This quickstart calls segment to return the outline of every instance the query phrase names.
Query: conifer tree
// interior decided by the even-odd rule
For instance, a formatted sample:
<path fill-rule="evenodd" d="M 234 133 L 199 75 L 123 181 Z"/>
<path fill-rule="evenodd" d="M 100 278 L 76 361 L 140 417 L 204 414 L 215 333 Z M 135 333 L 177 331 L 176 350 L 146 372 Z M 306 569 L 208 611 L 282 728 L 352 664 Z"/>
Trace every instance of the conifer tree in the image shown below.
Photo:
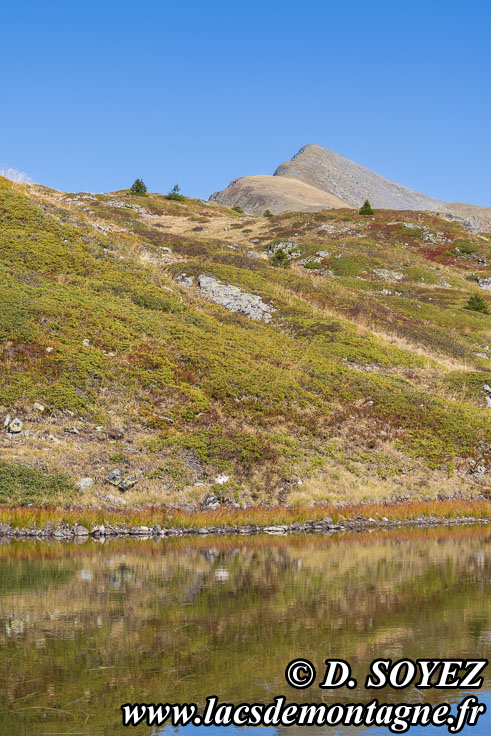
<path fill-rule="evenodd" d="M 359 214 L 366 215 L 373 215 L 374 211 L 370 204 L 369 200 L 367 198 L 359 211 Z"/>
<path fill-rule="evenodd" d="M 137 178 L 132 185 L 129 192 L 133 195 L 145 195 L 147 192 L 147 188 L 146 186 L 141 178 Z"/>
<path fill-rule="evenodd" d="M 180 192 L 181 192 L 180 188 L 178 184 L 175 184 L 173 188 L 171 190 L 167 195 L 167 199 L 182 202 L 186 199 L 185 198 Z"/>
<path fill-rule="evenodd" d="M 276 267 L 289 268 L 290 266 L 290 261 L 287 254 L 283 249 L 278 249 L 273 255 L 270 259 L 270 264 Z"/>

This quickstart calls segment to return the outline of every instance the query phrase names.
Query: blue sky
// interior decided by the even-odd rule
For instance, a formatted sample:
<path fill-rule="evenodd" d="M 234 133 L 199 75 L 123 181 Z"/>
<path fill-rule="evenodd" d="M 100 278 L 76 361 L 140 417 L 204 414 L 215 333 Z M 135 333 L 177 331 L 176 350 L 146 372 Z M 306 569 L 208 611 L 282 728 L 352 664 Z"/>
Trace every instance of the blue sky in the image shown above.
<path fill-rule="evenodd" d="M 7 0 L 2 4 L 0 166 L 12 166 L 29 174 L 35 181 L 64 190 L 107 191 L 126 187 L 141 176 L 151 190 L 167 192 L 177 181 L 185 194 L 206 197 L 238 176 L 271 172 L 306 143 L 319 143 L 404 184 L 448 201 L 465 201 L 491 206 L 491 3 L 487 0 L 413 0 L 407 4 L 394 0 L 334 2 L 330 0 L 222 2 L 149 0 L 69 0 Z"/>

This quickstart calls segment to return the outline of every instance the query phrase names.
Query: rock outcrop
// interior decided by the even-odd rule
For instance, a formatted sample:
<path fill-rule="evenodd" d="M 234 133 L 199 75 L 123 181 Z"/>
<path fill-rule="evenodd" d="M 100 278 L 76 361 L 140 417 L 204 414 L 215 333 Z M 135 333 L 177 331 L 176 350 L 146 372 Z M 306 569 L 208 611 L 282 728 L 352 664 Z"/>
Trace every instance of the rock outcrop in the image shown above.
<path fill-rule="evenodd" d="M 249 318 L 259 321 L 270 322 L 274 311 L 274 307 L 264 302 L 260 296 L 246 292 L 236 286 L 229 284 L 225 284 L 214 278 L 201 273 L 198 277 L 198 284 L 201 294 L 214 303 L 222 306 L 232 312 L 240 313 Z M 184 286 L 190 289 L 194 284 L 194 277 L 184 273 L 178 275 L 177 280 Z"/>
<path fill-rule="evenodd" d="M 240 313 L 251 319 L 268 322 L 272 319 L 272 314 L 275 310 L 272 306 L 264 302 L 259 296 L 245 292 L 233 285 L 228 284 L 224 284 L 212 277 L 201 274 L 198 278 L 198 281 L 201 293 L 215 303 L 223 306 L 230 311 Z"/>

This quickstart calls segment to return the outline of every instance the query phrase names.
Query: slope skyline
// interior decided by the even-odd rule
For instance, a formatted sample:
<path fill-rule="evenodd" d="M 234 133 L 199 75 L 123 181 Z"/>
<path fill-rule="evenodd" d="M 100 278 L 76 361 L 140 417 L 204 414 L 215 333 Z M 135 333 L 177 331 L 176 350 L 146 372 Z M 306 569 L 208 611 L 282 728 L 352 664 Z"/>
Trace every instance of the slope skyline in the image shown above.
<path fill-rule="evenodd" d="M 320 143 L 389 178 L 442 200 L 491 205 L 489 128 L 491 116 L 491 99 L 485 92 L 489 85 L 489 3 L 466 3 L 465 12 L 449 12 L 448 4 L 415 2 L 410 8 L 381 0 L 374 8 L 358 1 L 345 6 L 328 3 L 284 4 L 279 8 L 252 1 L 247 12 L 218 3 L 213 8 L 191 1 L 185 21 L 179 7 L 148 0 L 144 13 L 135 14 L 134 4 L 88 1 L 82 6 L 53 0 L 48 5 L 32 5 L 28 14 L 21 4 L 8 4 L 4 11 L 2 55 L 9 72 L 0 83 L 4 113 L 0 122 L 0 168 L 11 166 L 27 173 L 35 181 L 62 191 L 108 192 L 127 187 L 140 176 L 152 191 L 167 192 L 177 181 L 185 194 L 204 198 L 240 174 L 268 174 L 309 140 Z M 330 34 L 326 44 L 326 29 L 345 28 L 344 34 Z M 458 38 L 459 55 L 447 39 Z"/>

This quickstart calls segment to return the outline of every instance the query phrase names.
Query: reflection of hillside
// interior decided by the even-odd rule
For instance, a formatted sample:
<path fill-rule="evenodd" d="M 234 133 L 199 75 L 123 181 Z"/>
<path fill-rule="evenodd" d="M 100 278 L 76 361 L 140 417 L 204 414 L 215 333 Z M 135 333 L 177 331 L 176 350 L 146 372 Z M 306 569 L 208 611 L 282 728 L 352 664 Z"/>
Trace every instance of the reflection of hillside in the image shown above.
<path fill-rule="evenodd" d="M 158 544 L 117 541 L 106 546 L 12 545 L 0 548 L 2 583 L 0 599 L 0 709 L 33 706 L 69 709 L 75 725 L 88 715 L 90 724 L 119 723 L 119 704 L 126 701 L 199 700 L 212 693 L 223 699 L 269 699 L 279 692 L 299 698 L 298 692 L 287 692 L 283 677 L 285 665 L 294 656 L 310 656 L 321 674 L 324 658 L 337 655 L 350 660 L 360 685 L 372 658 L 386 656 L 487 656 L 490 648 L 488 628 L 490 560 L 486 553 L 491 534 L 485 529 L 394 533 L 335 538 L 178 540 Z M 321 697 L 319 689 L 299 695 L 307 700 Z M 9 718 L 0 728 L 0 735 L 9 733 Z M 24 719 L 38 711 L 22 711 Z"/>

